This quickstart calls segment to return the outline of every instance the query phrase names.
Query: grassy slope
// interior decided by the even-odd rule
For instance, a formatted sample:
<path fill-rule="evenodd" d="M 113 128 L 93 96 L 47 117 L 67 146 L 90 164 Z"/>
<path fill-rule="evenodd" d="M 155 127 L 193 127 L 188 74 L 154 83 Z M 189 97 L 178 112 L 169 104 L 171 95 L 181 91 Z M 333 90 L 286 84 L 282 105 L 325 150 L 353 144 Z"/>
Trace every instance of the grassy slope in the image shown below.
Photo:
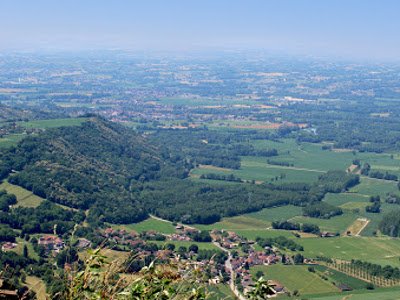
<path fill-rule="evenodd" d="M 17 198 L 18 203 L 14 206 L 29 207 L 37 207 L 44 199 L 35 195 L 31 192 L 21 187 L 14 185 L 11 184 L 5 181 L 4 182 L 0 184 L 0 190 L 3 189 L 7 191 L 9 193 L 14 194 Z"/>
<path fill-rule="evenodd" d="M 321 274 L 322 274 L 330 279 L 328 280 L 335 282 L 337 286 L 339 284 L 344 284 L 350 287 L 354 290 L 359 289 L 365 289 L 367 284 L 368 283 L 364 281 L 357 278 L 352 277 L 346 274 L 327 267 L 321 265 L 317 265 L 313 267 L 315 268 L 315 270 Z"/>
<path fill-rule="evenodd" d="M 400 292 L 400 288 L 387 288 L 383 289 L 377 289 L 372 291 L 368 290 L 362 290 L 343 293 L 334 295 L 322 296 L 311 296 L 310 299 L 321 300 L 341 300 L 345 299 L 358 300 L 392 300 L 399 299 Z"/>
<path fill-rule="evenodd" d="M 305 249 L 304 254 L 307 257 L 311 257 L 322 256 L 348 260 L 354 259 L 358 259 L 384 265 L 390 264 L 394 266 L 400 266 L 400 239 L 361 237 L 336 237 L 334 238 L 319 238 L 297 239 L 296 241 L 302 245 Z"/>
<path fill-rule="evenodd" d="M 290 291 L 298 290 L 301 295 L 320 293 L 338 292 L 338 289 L 328 281 L 325 281 L 315 274 L 308 271 L 306 266 L 292 266 L 294 265 L 287 266 L 279 264 L 280 265 L 262 266 L 256 266 L 251 269 L 252 274 L 254 274 L 260 270 L 264 272 L 266 278 L 279 281 L 282 284 Z"/>
<path fill-rule="evenodd" d="M 89 118 L 67 118 L 65 119 L 58 119 L 42 120 L 38 120 L 23 122 L 18 122 L 17 124 L 23 127 L 28 128 L 39 128 L 44 129 L 49 128 L 53 128 L 65 126 L 79 126 Z"/>
<path fill-rule="evenodd" d="M 116 228 L 124 229 L 128 231 L 134 231 L 138 233 L 142 233 L 141 232 L 154 230 L 160 233 L 169 234 L 175 233 L 175 229 L 172 223 L 158 220 L 151 218 L 148 219 L 138 223 L 123 225 L 111 225 L 111 227 Z"/>
<path fill-rule="evenodd" d="M 15 145 L 26 136 L 22 134 L 12 134 L 4 137 L 0 138 L 0 148 L 5 148 L 10 147 Z"/>

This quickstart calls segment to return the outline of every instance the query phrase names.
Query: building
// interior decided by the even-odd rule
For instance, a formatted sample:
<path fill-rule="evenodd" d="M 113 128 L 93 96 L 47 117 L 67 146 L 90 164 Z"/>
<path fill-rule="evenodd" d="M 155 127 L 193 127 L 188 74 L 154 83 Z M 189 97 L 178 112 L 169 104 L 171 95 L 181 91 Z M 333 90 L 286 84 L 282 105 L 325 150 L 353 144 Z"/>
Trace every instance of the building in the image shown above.
<path fill-rule="evenodd" d="M 57 236 L 52 235 L 49 235 L 45 236 L 39 237 L 38 244 L 42 246 L 48 250 L 53 250 L 58 251 L 64 248 L 65 245 L 61 238 L 60 238 Z"/>
<path fill-rule="evenodd" d="M 15 243 L 7 242 L 3 244 L 1 249 L 3 252 L 11 250 L 17 247 L 17 244 Z"/>

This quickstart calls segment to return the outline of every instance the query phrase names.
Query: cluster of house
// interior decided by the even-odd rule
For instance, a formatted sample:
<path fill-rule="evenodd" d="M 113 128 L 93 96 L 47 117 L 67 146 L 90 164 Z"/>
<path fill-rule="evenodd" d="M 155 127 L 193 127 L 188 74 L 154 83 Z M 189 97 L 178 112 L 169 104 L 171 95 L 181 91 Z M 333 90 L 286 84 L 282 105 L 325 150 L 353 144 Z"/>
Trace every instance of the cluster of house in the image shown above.
<path fill-rule="evenodd" d="M 212 230 L 210 234 L 214 242 L 215 241 L 216 242 L 222 247 L 229 250 L 234 249 L 245 243 L 249 243 L 250 242 L 246 240 L 237 235 L 235 232 L 220 230 Z"/>
<path fill-rule="evenodd" d="M 200 231 L 194 228 L 190 227 L 189 227 L 179 224 L 175 226 L 176 233 L 168 235 L 166 235 L 167 239 L 167 240 L 176 241 L 192 241 L 191 234 L 199 232 Z"/>
<path fill-rule="evenodd" d="M 11 250 L 17 247 L 17 243 L 10 242 L 6 242 L 2 245 L 1 249 L 3 252 Z"/>
<path fill-rule="evenodd" d="M 133 232 L 129 232 L 123 229 L 114 229 L 110 227 L 104 230 L 101 234 L 104 237 L 117 244 L 124 245 L 130 245 L 135 246 L 140 243 L 143 243 L 143 241 L 139 239 L 139 235 L 137 233 Z"/>
<path fill-rule="evenodd" d="M 243 256 L 239 256 L 231 259 L 231 263 L 232 269 L 236 277 L 236 278 L 240 278 L 240 281 L 244 289 L 250 289 L 254 284 L 252 277 L 249 270 L 250 267 L 258 265 L 270 265 L 278 263 L 282 261 L 282 257 L 269 250 L 272 253 L 268 254 L 262 251 L 258 251 L 250 250 L 249 253 Z"/>
<path fill-rule="evenodd" d="M 42 246 L 43 247 L 48 251 L 53 251 L 58 252 L 64 248 L 65 246 L 65 244 L 61 238 L 55 235 L 43 235 L 45 236 L 41 236 L 38 240 L 38 245 Z"/>
<path fill-rule="evenodd" d="M 334 237 L 340 235 L 337 233 L 330 232 L 326 231 L 324 231 L 320 233 L 320 237 L 328 238 L 329 237 Z"/>

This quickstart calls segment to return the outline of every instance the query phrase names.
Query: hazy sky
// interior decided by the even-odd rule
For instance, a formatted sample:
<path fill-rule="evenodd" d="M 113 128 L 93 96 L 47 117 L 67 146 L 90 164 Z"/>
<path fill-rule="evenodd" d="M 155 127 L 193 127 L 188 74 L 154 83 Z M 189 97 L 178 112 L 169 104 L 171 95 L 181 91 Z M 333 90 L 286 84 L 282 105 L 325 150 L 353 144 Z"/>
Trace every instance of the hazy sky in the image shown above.
<path fill-rule="evenodd" d="M 39 49 L 108 49 L 112 48 L 131 49 L 179 50 L 208 49 L 235 49 L 239 48 L 262 49 L 292 53 L 385 59 L 400 59 L 400 0 L 207 0 L 45 0 L 0 0 L 0 49 L 30 50 Z"/>

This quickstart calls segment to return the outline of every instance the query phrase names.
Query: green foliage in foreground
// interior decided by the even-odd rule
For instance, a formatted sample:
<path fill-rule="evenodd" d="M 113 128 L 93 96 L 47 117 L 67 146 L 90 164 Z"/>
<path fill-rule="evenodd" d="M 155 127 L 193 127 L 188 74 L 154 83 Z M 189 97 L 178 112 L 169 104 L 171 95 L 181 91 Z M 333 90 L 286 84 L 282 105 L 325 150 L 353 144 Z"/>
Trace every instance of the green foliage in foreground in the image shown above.
<path fill-rule="evenodd" d="M 168 300 L 202 300 L 211 299 L 213 295 L 209 290 L 206 279 L 203 272 L 196 266 L 189 262 L 177 261 L 173 263 L 158 265 L 154 262 L 137 273 L 132 276 L 125 276 L 120 264 L 115 261 L 111 262 L 107 262 L 107 258 L 100 254 L 100 249 L 89 251 L 89 255 L 80 271 L 74 270 L 73 268 L 66 271 L 65 277 L 66 284 L 64 289 L 54 295 L 53 299 L 74 300 L 115 299 L 122 300 Z M 259 280 L 255 286 L 254 290 L 248 294 L 248 299 L 265 299 L 269 288 L 267 281 Z"/>

